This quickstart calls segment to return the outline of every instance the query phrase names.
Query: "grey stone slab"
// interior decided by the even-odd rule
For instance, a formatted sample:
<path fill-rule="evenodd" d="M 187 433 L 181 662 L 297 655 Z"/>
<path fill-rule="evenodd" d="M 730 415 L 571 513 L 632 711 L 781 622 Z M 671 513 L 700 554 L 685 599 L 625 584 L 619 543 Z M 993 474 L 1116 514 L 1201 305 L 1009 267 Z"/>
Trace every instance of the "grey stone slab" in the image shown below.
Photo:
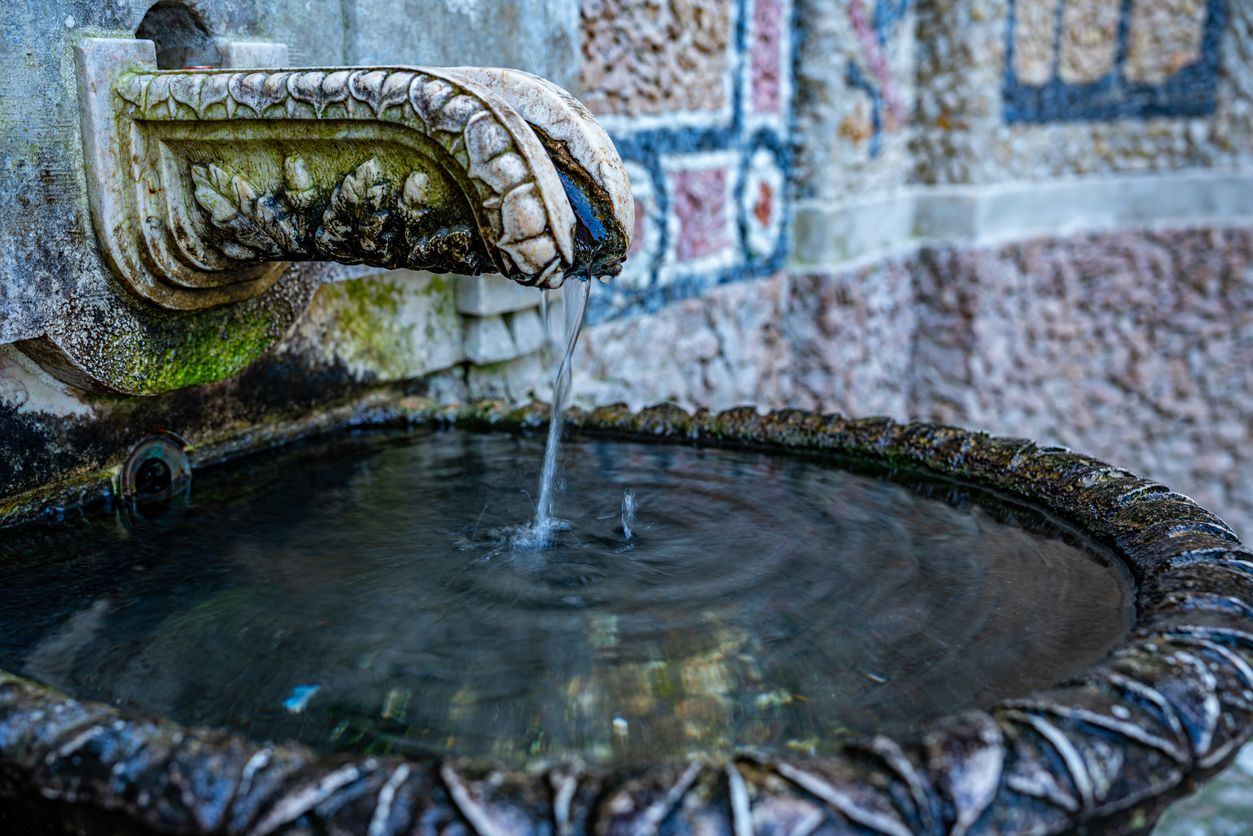
<path fill-rule="evenodd" d="M 523 286 L 499 276 L 488 275 L 476 277 L 457 276 L 457 303 L 459 312 L 471 316 L 492 316 L 508 312 L 539 307 L 541 300 L 541 292 L 535 288 Z"/>
<path fill-rule="evenodd" d="M 529 309 L 506 315 L 505 319 L 519 354 L 525 354 L 538 351 L 544 347 L 546 339 L 546 334 L 538 310 Z"/>
<path fill-rule="evenodd" d="M 467 319 L 465 330 L 464 353 L 470 361 L 482 365 L 496 363 L 517 357 L 519 353 L 507 326 L 500 315 Z"/>

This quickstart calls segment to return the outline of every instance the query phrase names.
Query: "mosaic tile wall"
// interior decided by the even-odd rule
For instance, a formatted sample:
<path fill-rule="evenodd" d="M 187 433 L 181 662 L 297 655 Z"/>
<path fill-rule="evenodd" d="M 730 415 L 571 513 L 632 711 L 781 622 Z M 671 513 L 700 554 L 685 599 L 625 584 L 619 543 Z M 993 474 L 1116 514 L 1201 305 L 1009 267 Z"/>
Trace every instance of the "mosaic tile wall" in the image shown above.
<path fill-rule="evenodd" d="M 581 97 L 611 133 L 627 165 L 636 199 L 637 220 L 631 258 L 622 277 L 595 295 L 589 318 L 591 322 L 656 311 L 669 303 L 698 296 L 719 284 L 772 274 L 786 262 L 795 25 L 791 0 L 583 0 Z"/>
<path fill-rule="evenodd" d="M 1002 0 L 997 15 L 975 28 L 976 38 L 996 44 L 997 58 L 961 96 L 949 130 L 933 121 L 921 120 L 915 178 L 926 183 L 985 182 L 1093 174 L 1167 172 L 1185 168 L 1228 169 L 1253 165 L 1253 5 L 1240 0 Z M 920 109 L 937 110 L 930 80 L 939 69 L 934 60 L 919 69 Z"/>
<path fill-rule="evenodd" d="M 842 199 L 899 188 L 909 179 L 912 153 L 910 140 L 914 119 L 915 29 L 916 13 L 914 0 L 845 0 L 824 3 L 819 0 L 800 0 L 798 51 L 796 98 L 796 144 L 795 195 L 799 198 Z"/>
<path fill-rule="evenodd" d="M 908 185 L 986 184 L 1091 174 L 1253 166 L 1253 4 L 1236 0 L 800 0 L 796 97 L 796 194 L 799 199 L 848 201 Z"/>
<path fill-rule="evenodd" d="M 580 95 L 607 126 L 628 163 L 639 211 L 633 256 L 625 275 L 593 298 L 591 323 L 651 313 L 729 282 L 772 275 L 789 262 L 788 239 L 795 202 L 845 205 L 925 185 L 987 185 L 1081 175 L 1253 167 L 1253 5 L 1232 0 L 794 0 L 728 0 L 583 0 Z"/>
<path fill-rule="evenodd" d="M 934 419 L 1067 443 L 1147 473 L 1208 502 L 1241 530 L 1253 533 L 1253 397 L 1249 243 L 1253 222 L 1253 3 L 1243 0 L 798 0 L 781 51 L 795 51 L 794 71 L 778 85 L 779 117 L 763 134 L 792 152 L 772 158 L 790 184 L 779 214 L 795 248 L 776 260 L 750 248 L 750 191 L 729 194 L 735 170 L 754 171 L 753 103 L 751 81 L 758 76 L 753 25 L 763 8 L 727 2 L 621 2 L 625 20 L 614 3 L 584 0 L 584 96 L 606 119 L 640 178 L 636 195 L 648 218 L 641 259 L 611 303 L 602 303 L 580 349 L 577 394 L 585 403 L 673 401 L 714 409 L 745 403 Z M 738 242 L 727 206 L 740 211 Z"/>

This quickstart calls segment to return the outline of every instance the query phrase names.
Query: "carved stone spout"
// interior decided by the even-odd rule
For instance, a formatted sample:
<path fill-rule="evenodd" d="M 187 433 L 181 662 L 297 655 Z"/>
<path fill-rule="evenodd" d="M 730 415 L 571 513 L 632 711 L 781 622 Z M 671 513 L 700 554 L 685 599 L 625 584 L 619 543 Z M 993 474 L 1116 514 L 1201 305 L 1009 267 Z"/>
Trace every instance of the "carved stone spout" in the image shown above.
<path fill-rule="evenodd" d="M 270 287 L 290 261 L 324 261 L 469 274 L 499 273 L 527 285 L 553 288 L 572 275 L 616 275 L 629 243 L 633 206 L 625 173 L 610 139 L 576 100 L 544 80 L 517 71 L 407 67 L 156 71 L 149 42 L 98 39 L 85 42 L 79 51 L 90 196 L 97 237 L 119 280 L 137 295 L 168 309 L 195 310 L 248 299 Z"/>

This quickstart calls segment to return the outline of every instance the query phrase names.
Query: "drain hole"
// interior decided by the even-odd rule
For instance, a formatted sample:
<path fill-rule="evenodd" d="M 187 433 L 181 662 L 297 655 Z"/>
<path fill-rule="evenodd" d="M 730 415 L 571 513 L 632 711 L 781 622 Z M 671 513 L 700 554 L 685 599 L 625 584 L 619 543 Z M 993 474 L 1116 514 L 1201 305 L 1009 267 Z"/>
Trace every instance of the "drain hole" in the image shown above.
<path fill-rule="evenodd" d="M 219 55 L 208 28 L 199 12 L 175 0 L 160 0 L 150 8 L 135 32 L 136 38 L 151 40 L 155 43 L 158 69 L 181 69 L 195 67 L 220 67 Z"/>
<path fill-rule="evenodd" d="M 135 489 L 136 497 L 140 499 L 156 494 L 162 494 L 168 491 L 171 485 L 171 472 L 169 466 L 163 461 L 154 458 L 145 460 L 139 467 L 135 475 Z"/>
<path fill-rule="evenodd" d="M 181 440 L 171 434 L 152 435 L 134 448 L 121 469 L 120 494 L 126 500 L 142 504 L 159 502 L 186 492 L 191 480 L 191 465 L 183 449 Z"/>

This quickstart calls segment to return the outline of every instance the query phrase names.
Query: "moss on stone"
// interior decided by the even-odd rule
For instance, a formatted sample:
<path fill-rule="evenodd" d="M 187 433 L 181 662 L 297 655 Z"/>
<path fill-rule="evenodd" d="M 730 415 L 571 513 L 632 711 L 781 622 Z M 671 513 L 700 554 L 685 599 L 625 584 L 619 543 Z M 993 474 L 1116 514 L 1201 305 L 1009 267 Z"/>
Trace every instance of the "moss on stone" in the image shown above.
<path fill-rule="evenodd" d="M 227 317 L 186 317 L 182 330 L 172 329 L 164 346 L 155 352 L 118 351 L 116 356 L 129 356 L 129 361 L 124 373 L 128 391 L 145 396 L 221 380 L 236 374 L 266 353 L 282 335 L 282 326 L 263 310 L 245 310 L 244 315 Z"/>
<path fill-rule="evenodd" d="M 400 379 L 428 370 L 421 348 L 448 338 L 436 324 L 442 321 L 456 321 L 455 284 L 447 277 L 431 275 L 421 287 L 411 280 L 394 278 L 388 275 L 375 275 L 356 280 L 324 286 L 319 292 L 319 303 L 323 305 L 336 336 L 336 350 L 347 361 L 362 366 L 369 377 Z M 432 313 L 422 322 L 405 313 L 406 304 L 416 298 L 426 298 Z"/>

